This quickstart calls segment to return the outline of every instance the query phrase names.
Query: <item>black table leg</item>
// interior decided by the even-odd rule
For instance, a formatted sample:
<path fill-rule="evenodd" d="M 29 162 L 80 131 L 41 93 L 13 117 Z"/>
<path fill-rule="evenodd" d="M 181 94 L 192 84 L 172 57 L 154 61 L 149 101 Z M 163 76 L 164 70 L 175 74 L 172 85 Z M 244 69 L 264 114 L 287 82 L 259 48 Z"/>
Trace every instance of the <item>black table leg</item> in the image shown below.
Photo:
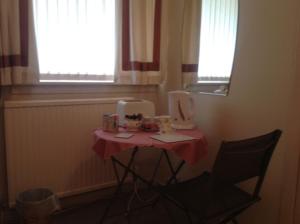
<path fill-rule="evenodd" d="M 114 172 L 118 183 L 119 185 L 121 181 L 119 175 L 116 165 L 115 161 L 113 159 L 110 161 L 112 161 Z"/>
<path fill-rule="evenodd" d="M 185 162 L 183 159 L 176 168 L 174 171 L 174 168 L 167 152 L 167 151 L 162 149 L 167 161 L 169 168 L 171 172 L 171 176 L 168 180 L 166 184 L 166 186 L 167 186 L 172 183 L 173 179 L 174 180 L 176 184 L 177 182 L 178 184 L 177 175 L 185 163 Z M 160 196 L 158 196 L 156 200 L 153 202 L 152 207 L 156 206 L 156 205 L 159 201 L 160 200 Z"/>
<path fill-rule="evenodd" d="M 173 173 L 171 177 L 169 179 L 166 185 L 167 185 L 171 184 L 174 179 L 176 184 L 177 182 L 178 184 L 177 175 L 185 163 L 185 162 L 186 161 L 182 160 L 179 165 L 178 165 L 176 169 Z"/>
<path fill-rule="evenodd" d="M 106 207 L 104 213 L 102 217 L 101 216 L 100 224 L 102 224 L 106 218 L 108 214 L 109 210 L 113 204 L 116 197 L 119 193 L 120 192 L 126 178 L 127 177 L 130 170 L 130 168 L 134 161 L 135 156 L 138 151 L 138 147 L 135 147 L 131 155 L 130 161 L 129 161 L 127 166 L 124 167 L 125 170 L 123 176 L 121 180 L 120 181 L 119 176 L 116 168 L 114 164 L 114 168 L 118 183 L 117 189 L 116 190 L 112 198 Z M 113 165 L 115 161 L 117 161 L 112 155 L 112 159 L 113 163 Z"/>
<path fill-rule="evenodd" d="M 169 168 L 172 174 L 171 176 L 173 181 L 173 178 L 176 183 L 178 182 L 176 177 L 176 175 L 174 179 L 174 175 L 175 171 L 174 169 L 171 161 L 168 154 L 164 149 L 163 152 L 167 161 Z"/>
<path fill-rule="evenodd" d="M 160 194 L 164 193 L 160 191 L 157 191 L 157 189 L 153 188 L 153 185 L 156 175 L 158 171 L 158 168 L 161 162 L 163 155 L 166 157 L 169 168 L 172 174 L 170 178 L 168 180 L 166 184 L 167 185 L 171 184 L 174 180 L 176 184 L 178 181 L 176 177 L 179 172 L 185 163 L 185 161 L 181 161 L 178 166 L 174 169 L 174 168 L 169 157 L 167 152 L 163 149 L 158 160 L 155 166 L 152 177 L 151 177 L 150 181 L 145 179 L 136 173 L 134 169 L 131 169 L 133 163 L 137 152 L 138 152 L 139 148 L 135 147 L 132 152 L 131 157 L 127 165 L 125 165 L 118 160 L 113 156 L 111 158 L 114 170 L 118 184 L 113 196 L 106 207 L 100 221 L 100 224 L 102 224 L 107 217 L 108 213 L 116 198 L 122 189 L 122 187 L 129 173 L 131 173 L 133 176 L 134 181 L 137 181 L 137 179 L 143 182 L 147 185 L 148 185 L 148 189 L 152 189 Z M 124 173 L 121 179 L 116 166 L 117 164 L 123 168 L 124 169 Z M 158 196 L 158 197 L 152 204 L 152 206 L 155 206 L 159 200 L 160 196 Z M 128 222 L 130 218 L 130 212 L 127 208 L 126 212 L 128 215 Z"/>

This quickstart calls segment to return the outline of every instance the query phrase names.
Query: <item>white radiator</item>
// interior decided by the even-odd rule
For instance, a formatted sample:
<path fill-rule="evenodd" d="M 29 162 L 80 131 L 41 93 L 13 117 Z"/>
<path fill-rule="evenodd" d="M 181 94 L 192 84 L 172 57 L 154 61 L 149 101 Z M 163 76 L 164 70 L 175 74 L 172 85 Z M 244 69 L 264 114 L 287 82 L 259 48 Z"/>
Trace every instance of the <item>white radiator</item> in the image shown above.
<path fill-rule="evenodd" d="M 7 161 L 9 201 L 12 206 L 18 193 L 27 189 L 39 187 L 46 187 L 51 189 L 60 196 L 66 196 L 110 186 L 114 184 L 115 180 L 110 161 L 103 162 L 91 149 L 93 141 L 92 131 L 101 125 L 103 113 L 111 112 L 115 112 L 117 100 L 125 98 L 111 98 L 107 99 L 62 100 L 26 101 L 5 101 L 5 134 Z"/>

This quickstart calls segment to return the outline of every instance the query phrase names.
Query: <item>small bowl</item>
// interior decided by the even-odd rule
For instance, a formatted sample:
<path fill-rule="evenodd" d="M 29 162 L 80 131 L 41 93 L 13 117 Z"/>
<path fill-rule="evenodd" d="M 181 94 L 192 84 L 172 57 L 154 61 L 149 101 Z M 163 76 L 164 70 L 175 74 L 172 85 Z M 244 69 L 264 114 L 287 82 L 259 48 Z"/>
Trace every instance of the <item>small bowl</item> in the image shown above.
<path fill-rule="evenodd" d="M 144 118 L 140 127 L 141 130 L 147 132 L 158 132 L 159 130 L 159 126 L 155 119 L 151 118 L 146 118 L 148 117 Z"/>
<path fill-rule="evenodd" d="M 124 127 L 126 130 L 127 131 L 139 131 L 141 125 L 141 121 L 140 120 L 136 120 L 126 119 L 126 121 Z"/>

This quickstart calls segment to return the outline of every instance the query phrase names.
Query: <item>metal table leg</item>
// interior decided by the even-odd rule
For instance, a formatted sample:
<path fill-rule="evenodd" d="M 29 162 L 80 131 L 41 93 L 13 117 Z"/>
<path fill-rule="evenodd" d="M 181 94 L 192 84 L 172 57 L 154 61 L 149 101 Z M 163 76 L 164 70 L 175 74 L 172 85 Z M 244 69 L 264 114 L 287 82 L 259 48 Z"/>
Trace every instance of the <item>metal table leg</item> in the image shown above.
<path fill-rule="evenodd" d="M 169 157 L 167 152 L 166 151 L 162 149 L 162 151 L 158 160 L 155 166 L 153 174 L 150 180 L 151 181 L 147 180 L 136 173 L 134 169 L 131 168 L 133 164 L 136 155 L 139 149 L 138 147 L 135 147 L 132 152 L 131 157 L 127 165 L 125 165 L 118 160 L 113 156 L 111 158 L 113 166 L 114 171 L 118 182 L 117 188 L 112 198 L 109 203 L 105 209 L 103 216 L 101 217 L 100 224 L 102 224 L 106 218 L 108 214 L 109 210 L 113 204 L 115 199 L 122 189 L 125 180 L 130 172 L 133 176 L 135 182 L 137 179 L 141 181 L 147 185 L 149 190 L 153 189 L 156 193 L 157 191 L 160 195 L 164 193 L 160 191 L 153 187 L 153 185 L 156 175 L 158 171 L 158 168 L 161 162 L 163 155 L 166 157 L 169 168 L 172 174 L 170 178 L 168 180 L 166 184 L 167 185 L 171 184 L 174 180 L 176 184 L 178 181 L 176 177 L 179 172 L 185 163 L 185 161 L 181 161 L 179 165 L 174 169 L 174 168 Z M 116 166 L 117 164 L 123 168 L 124 169 L 124 173 L 121 179 L 120 177 Z M 152 207 L 153 206 L 159 201 L 160 196 L 158 196 L 158 198 L 152 203 Z M 128 215 L 130 211 L 127 210 Z"/>
<path fill-rule="evenodd" d="M 106 207 L 103 216 L 101 217 L 100 224 L 102 224 L 103 223 L 108 214 L 109 210 L 113 204 L 116 197 L 119 193 L 120 192 L 126 178 L 127 177 L 130 170 L 130 168 L 132 165 L 137 152 L 138 152 L 138 147 L 135 147 L 131 155 L 130 162 L 129 160 L 128 165 L 124 167 L 125 170 L 123 176 L 121 180 L 120 181 L 119 176 L 116 168 L 115 165 L 114 166 L 115 173 L 118 181 L 118 185 L 116 190 L 112 198 Z M 115 161 L 117 161 L 112 155 L 112 159 L 113 163 L 113 165 Z"/>
<path fill-rule="evenodd" d="M 174 169 L 168 154 L 166 150 L 163 150 L 165 156 L 167 160 L 168 165 L 172 174 L 168 181 L 166 185 L 167 185 L 171 184 L 174 179 L 175 183 L 178 183 L 177 176 L 177 175 L 181 169 L 182 167 L 185 163 L 185 162 L 183 159 L 180 163 L 174 171 Z"/>
<path fill-rule="evenodd" d="M 176 168 L 174 171 L 174 168 L 168 154 L 166 150 L 162 149 L 164 155 L 165 155 L 169 168 L 171 172 L 172 173 L 170 178 L 168 180 L 166 184 L 166 186 L 167 186 L 172 183 L 173 179 L 175 182 L 176 183 L 178 183 L 177 177 L 177 173 L 178 174 L 185 163 L 185 162 L 183 159 Z M 159 201 L 161 197 L 159 195 L 156 200 L 153 202 L 152 207 L 155 207 Z"/>
<path fill-rule="evenodd" d="M 141 181 L 147 185 L 152 189 L 160 194 L 164 195 L 162 194 L 164 193 L 160 190 L 152 186 L 152 183 L 148 180 L 147 180 L 141 176 L 137 174 L 134 170 L 129 167 L 125 165 L 119 161 L 117 159 L 113 158 L 117 164 L 124 168 L 124 169 L 128 169 L 130 173 L 132 173 L 137 179 Z M 180 164 L 175 171 L 175 175 L 179 172 L 184 163 L 185 162 L 181 162 Z M 169 179 L 173 179 L 173 177 L 172 177 Z M 170 181 L 171 180 L 167 181 L 170 182 Z"/>

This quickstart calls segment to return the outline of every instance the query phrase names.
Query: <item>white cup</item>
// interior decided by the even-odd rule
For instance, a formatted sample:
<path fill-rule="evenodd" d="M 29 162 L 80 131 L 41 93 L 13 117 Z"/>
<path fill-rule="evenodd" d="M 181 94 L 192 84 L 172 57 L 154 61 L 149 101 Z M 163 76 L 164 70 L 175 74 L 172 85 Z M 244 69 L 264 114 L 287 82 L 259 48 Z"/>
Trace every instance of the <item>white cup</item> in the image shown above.
<path fill-rule="evenodd" d="M 160 116 L 156 116 L 155 118 L 159 126 L 160 130 L 160 134 L 165 134 L 172 133 L 174 131 L 171 125 L 171 116 L 167 115 L 164 115 Z"/>

